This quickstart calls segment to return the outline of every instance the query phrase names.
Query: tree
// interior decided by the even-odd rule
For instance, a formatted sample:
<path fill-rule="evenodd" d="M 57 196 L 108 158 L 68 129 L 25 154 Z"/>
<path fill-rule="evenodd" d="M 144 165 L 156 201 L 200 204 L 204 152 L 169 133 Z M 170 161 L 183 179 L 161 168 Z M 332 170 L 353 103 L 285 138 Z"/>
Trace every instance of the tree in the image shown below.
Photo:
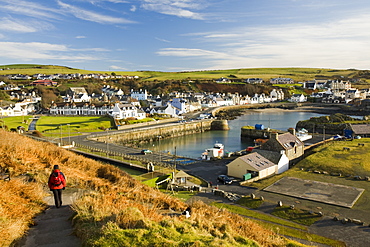
<path fill-rule="evenodd" d="M 0 100 L 10 101 L 8 100 L 10 100 L 10 96 L 4 91 L 1 90 L 0 93 Z"/>

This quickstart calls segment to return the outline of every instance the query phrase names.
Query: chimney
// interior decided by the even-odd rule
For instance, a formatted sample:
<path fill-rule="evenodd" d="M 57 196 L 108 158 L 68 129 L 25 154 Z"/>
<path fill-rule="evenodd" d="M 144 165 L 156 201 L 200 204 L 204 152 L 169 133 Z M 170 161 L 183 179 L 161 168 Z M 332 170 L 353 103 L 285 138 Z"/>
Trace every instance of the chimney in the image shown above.
<path fill-rule="evenodd" d="M 295 128 L 289 128 L 288 131 L 289 132 L 294 135 L 296 135 L 296 131 Z"/>
<path fill-rule="evenodd" d="M 276 132 L 271 132 L 270 137 L 272 139 L 273 139 L 277 140 L 278 138 L 278 133 Z"/>

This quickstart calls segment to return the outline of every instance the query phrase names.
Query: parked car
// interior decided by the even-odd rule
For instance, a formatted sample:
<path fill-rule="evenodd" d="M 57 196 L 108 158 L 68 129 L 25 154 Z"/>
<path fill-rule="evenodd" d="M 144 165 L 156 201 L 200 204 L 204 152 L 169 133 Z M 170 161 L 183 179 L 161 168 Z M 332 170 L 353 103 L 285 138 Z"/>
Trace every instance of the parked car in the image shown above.
<path fill-rule="evenodd" d="M 151 150 L 147 149 L 143 149 L 142 151 L 141 149 L 141 154 L 146 155 L 146 154 L 150 154 L 153 152 Z"/>
<path fill-rule="evenodd" d="M 219 175 L 217 179 L 217 181 L 222 183 L 225 184 L 230 184 L 232 183 L 232 179 L 230 178 L 226 175 Z"/>

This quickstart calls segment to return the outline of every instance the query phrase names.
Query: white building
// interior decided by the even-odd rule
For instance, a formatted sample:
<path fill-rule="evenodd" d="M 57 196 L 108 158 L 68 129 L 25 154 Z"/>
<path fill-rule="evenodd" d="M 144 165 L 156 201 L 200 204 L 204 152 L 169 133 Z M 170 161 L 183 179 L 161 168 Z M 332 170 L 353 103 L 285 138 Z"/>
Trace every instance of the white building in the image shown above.
<path fill-rule="evenodd" d="M 138 100 L 147 100 L 148 98 L 148 94 L 146 89 L 144 90 L 140 89 L 139 91 L 134 91 L 132 88 L 130 96 L 133 98 L 136 98 Z"/>
<path fill-rule="evenodd" d="M 307 97 L 302 94 L 293 94 L 289 100 L 289 101 L 298 103 L 301 102 L 305 102 L 307 101 Z"/>
<path fill-rule="evenodd" d="M 116 119 L 123 119 L 132 118 L 139 119 L 143 119 L 146 117 L 146 113 L 139 109 L 135 106 L 130 104 L 126 104 L 116 103 L 113 108 L 109 115 Z"/>
<path fill-rule="evenodd" d="M 93 104 L 80 102 L 74 103 L 69 103 L 63 102 L 65 103 L 54 103 L 50 108 L 49 112 L 53 115 L 106 115 L 112 112 L 113 106 L 114 105 L 100 104 Z"/>

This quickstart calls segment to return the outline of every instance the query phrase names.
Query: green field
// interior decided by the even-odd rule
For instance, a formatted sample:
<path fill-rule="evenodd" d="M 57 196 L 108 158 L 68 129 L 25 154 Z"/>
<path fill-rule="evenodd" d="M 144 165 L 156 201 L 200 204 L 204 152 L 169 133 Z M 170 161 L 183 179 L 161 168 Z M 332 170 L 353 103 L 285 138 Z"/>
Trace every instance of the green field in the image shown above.
<path fill-rule="evenodd" d="M 243 68 L 239 69 L 199 71 L 173 72 L 147 71 L 94 71 L 71 68 L 62 66 L 48 65 L 20 64 L 13 65 L 0 65 L 3 70 L 0 70 L 0 75 L 11 74 L 25 74 L 32 75 L 37 73 L 52 74 L 61 73 L 65 74 L 72 73 L 79 73 L 83 74 L 94 73 L 123 75 L 138 76 L 143 80 L 148 80 L 150 81 L 157 80 L 161 81 L 166 80 L 182 80 L 186 81 L 197 80 L 213 80 L 221 77 L 232 78 L 237 78 L 241 79 L 258 77 L 267 81 L 272 78 L 281 77 L 288 77 L 293 79 L 297 82 L 311 80 L 317 76 L 335 78 L 348 77 L 350 78 L 358 76 L 358 70 L 349 69 L 349 70 L 322 69 L 314 68 Z"/>
<path fill-rule="evenodd" d="M 110 117 L 102 116 L 103 117 L 87 116 L 66 117 L 52 116 L 42 116 L 37 122 L 36 129 L 46 136 L 54 136 L 63 135 L 61 136 L 74 135 L 79 134 L 85 132 L 96 132 L 103 131 L 109 128 L 113 127 Z"/>
<path fill-rule="evenodd" d="M 252 186 L 262 189 L 276 182 L 283 177 L 295 177 L 310 180 L 356 187 L 365 189 L 365 191 L 354 206 L 353 209 L 365 212 L 370 212 L 370 205 L 368 202 L 370 198 L 370 182 L 363 180 L 355 180 L 354 177 L 359 176 L 363 178 L 370 175 L 370 165 L 369 161 L 370 155 L 370 138 L 363 138 L 358 140 L 348 141 L 334 141 L 318 147 L 314 149 L 312 154 L 308 156 L 297 164 L 292 168 L 285 172 L 267 179 L 252 183 Z M 350 148 L 350 151 L 343 150 L 344 146 Z M 364 146 L 358 146 L 358 143 L 364 143 Z M 334 206 L 333 211 L 337 209 Z M 339 172 L 342 176 L 338 176 Z M 329 174 L 337 174 L 335 176 Z M 333 206 L 325 206 L 330 208 Z"/>
<path fill-rule="evenodd" d="M 19 126 L 21 126 L 25 128 L 25 130 L 28 130 L 28 126 L 31 121 L 33 121 L 30 119 L 34 116 L 31 116 L 27 115 L 29 116 L 25 116 L 7 117 L 2 117 L 0 120 L 0 126 L 7 126 L 8 130 L 14 129 L 18 127 Z"/>

